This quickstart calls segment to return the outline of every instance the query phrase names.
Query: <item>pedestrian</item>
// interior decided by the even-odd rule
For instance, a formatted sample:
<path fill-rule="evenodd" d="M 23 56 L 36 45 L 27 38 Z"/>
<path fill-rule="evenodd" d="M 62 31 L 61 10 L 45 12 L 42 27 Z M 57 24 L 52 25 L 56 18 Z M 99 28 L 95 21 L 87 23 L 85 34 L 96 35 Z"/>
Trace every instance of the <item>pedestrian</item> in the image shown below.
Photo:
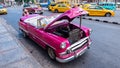
<path fill-rule="evenodd" d="M 74 4 L 72 8 L 75 8 L 81 6 L 78 4 Z"/>
<path fill-rule="evenodd" d="M 27 9 L 23 9 L 23 16 L 25 16 L 29 15 L 29 13 Z"/>

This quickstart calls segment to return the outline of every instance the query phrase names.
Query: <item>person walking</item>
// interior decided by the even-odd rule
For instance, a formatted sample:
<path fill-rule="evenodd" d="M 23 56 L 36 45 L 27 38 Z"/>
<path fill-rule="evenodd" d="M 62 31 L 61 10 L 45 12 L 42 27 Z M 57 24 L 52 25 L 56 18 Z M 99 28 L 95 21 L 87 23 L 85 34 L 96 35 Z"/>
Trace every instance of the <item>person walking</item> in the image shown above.
<path fill-rule="evenodd" d="M 29 14 L 28 10 L 27 9 L 23 9 L 23 16 L 28 16 Z"/>

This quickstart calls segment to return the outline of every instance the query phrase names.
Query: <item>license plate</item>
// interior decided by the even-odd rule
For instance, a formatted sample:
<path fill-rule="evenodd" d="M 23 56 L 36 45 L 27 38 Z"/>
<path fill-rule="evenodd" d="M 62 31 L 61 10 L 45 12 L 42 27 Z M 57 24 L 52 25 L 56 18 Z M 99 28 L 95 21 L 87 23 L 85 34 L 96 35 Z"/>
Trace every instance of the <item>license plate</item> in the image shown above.
<path fill-rule="evenodd" d="M 76 54 L 76 57 L 80 56 L 86 52 L 87 48 L 86 46 L 82 51 Z"/>

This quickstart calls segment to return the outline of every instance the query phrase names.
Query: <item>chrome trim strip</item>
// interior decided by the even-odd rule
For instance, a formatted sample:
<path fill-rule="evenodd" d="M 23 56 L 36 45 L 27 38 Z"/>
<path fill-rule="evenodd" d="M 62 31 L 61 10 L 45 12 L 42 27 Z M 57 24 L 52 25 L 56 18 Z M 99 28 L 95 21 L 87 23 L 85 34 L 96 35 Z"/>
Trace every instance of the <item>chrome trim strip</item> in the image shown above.
<path fill-rule="evenodd" d="M 80 56 L 86 52 L 87 48 L 86 46 L 85 48 L 78 53 L 77 52 L 76 56 Z"/>
<path fill-rule="evenodd" d="M 70 57 L 63 59 L 58 58 L 60 57 L 56 57 L 56 59 L 58 62 L 65 63 L 70 61 L 80 56 L 86 52 L 87 48 L 87 46 L 83 49 L 78 53 L 77 53 Z"/>
<path fill-rule="evenodd" d="M 75 57 L 76 56 L 72 56 L 70 57 L 65 59 L 61 59 L 57 57 L 56 58 L 57 61 L 63 63 L 69 62 L 70 61 L 74 59 Z"/>
<path fill-rule="evenodd" d="M 72 51 L 80 47 L 88 41 L 87 40 L 83 41 L 82 43 L 80 43 L 76 46 L 71 49 Z"/>
<path fill-rule="evenodd" d="M 86 37 L 73 44 L 69 47 L 66 49 L 68 50 L 76 46 L 76 45 L 81 43 L 85 40 L 89 38 L 90 37 Z"/>
<path fill-rule="evenodd" d="M 28 31 L 21 27 L 19 27 L 20 29 L 27 33 L 28 33 Z"/>
<path fill-rule="evenodd" d="M 59 53 L 59 55 L 67 54 L 66 53 L 66 51 L 64 52 Z"/>

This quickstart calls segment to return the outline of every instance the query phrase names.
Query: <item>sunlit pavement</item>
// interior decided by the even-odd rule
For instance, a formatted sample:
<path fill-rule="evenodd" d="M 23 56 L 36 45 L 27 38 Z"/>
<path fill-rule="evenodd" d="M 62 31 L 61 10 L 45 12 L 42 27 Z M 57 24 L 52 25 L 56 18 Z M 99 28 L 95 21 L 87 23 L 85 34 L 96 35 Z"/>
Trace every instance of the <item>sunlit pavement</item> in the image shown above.
<path fill-rule="evenodd" d="M 32 57 L 24 47 L 17 39 L 14 35 L 11 34 L 11 32 L 15 32 L 16 31 L 9 26 L 11 25 L 6 24 L 6 21 L 2 18 L 0 18 L 0 68 L 42 68 L 40 64 Z"/>

